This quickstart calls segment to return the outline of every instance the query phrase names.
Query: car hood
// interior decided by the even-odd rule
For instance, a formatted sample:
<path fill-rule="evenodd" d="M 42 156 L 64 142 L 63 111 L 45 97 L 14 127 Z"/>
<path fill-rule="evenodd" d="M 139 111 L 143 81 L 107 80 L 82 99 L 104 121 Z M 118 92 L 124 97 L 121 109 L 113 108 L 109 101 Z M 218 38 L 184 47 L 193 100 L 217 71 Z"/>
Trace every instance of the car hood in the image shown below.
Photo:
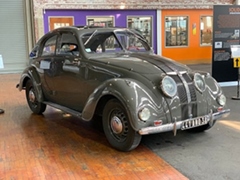
<path fill-rule="evenodd" d="M 179 63 L 170 59 L 157 55 L 153 54 L 133 53 L 131 54 L 126 54 L 110 55 L 107 57 L 103 57 L 99 56 L 99 57 L 90 58 L 90 59 L 95 60 L 115 66 L 129 70 L 139 73 L 144 74 L 153 74 L 166 73 L 175 71 L 186 71 L 190 70 L 187 66 Z"/>

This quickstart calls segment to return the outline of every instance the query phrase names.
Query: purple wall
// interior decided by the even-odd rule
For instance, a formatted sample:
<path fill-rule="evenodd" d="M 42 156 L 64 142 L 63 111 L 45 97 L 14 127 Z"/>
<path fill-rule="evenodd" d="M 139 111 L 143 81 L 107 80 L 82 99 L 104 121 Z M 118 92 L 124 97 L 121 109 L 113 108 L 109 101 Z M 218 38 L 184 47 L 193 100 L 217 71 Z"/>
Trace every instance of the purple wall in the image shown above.
<path fill-rule="evenodd" d="M 156 14 L 157 14 L 156 10 L 45 10 L 44 19 L 44 31 L 45 33 L 49 31 L 48 18 L 50 16 L 73 16 L 74 18 L 74 24 L 77 25 L 86 25 L 86 16 L 109 16 L 111 15 L 115 17 L 115 26 L 123 27 L 127 27 L 127 16 L 152 16 L 153 18 L 153 47 L 156 54 L 157 46 L 157 39 L 156 41 L 157 35 L 157 21 Z"/>

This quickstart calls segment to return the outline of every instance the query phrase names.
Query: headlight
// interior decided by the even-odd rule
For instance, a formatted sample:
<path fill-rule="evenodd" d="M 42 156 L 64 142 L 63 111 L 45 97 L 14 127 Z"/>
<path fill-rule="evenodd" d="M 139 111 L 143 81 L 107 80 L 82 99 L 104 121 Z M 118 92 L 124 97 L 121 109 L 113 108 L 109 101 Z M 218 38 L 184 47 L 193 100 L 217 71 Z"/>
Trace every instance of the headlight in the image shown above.
<path fill-rule="evenodd" d="M 226 99 L 225 95 L 221 94 L 221 95 L 217 97 L 217 102 L 222 106 L 224 106 L 226 103 Z"/>
<path fill-rule="evenodd" d="M 177 91 L 177 87 L 176 83 L 173 78 L 172 78 L 169 76 L 165 76 L 162 80 L 161 88 L 164 94 L 169 97 L 174 97 L 172 96 L 176 95 Z"/>
<path fill-rule="evenodd" d="M 138 115 L 141 120 L 146 121 L 150 118 L 151 114 L 150 110 L 149 109 L 145 107 L 146 108 L 144 108 L 140 110 L 139 109 Z"/>
<path fill-rule="evenodd" d="M 206 86 L 204 78 L 198 73 L 194 74 L 194 83 L 196 88 L 201 92 L 203 92 L 205 90 Z"/>

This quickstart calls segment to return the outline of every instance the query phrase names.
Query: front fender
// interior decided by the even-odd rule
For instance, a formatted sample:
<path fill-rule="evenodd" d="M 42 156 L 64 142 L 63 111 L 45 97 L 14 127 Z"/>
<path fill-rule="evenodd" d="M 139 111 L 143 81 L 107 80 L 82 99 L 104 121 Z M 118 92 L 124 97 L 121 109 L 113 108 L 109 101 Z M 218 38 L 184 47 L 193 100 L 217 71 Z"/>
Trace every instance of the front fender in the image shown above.
<path fill-rule="evenodd" d="M 34 67 L 30 67 L 26 68 L 23 72 L 21 76 L 20 81 L 17 87 L 19 91 L 21 91 L 25 89 L 26 88 L 26 84 L 29 79 L 31 79 L 36 92 L 37 92 L 37 100 L 40 102 L 44 101 L 43 100 L 43 95 L 41 85 L 41 81 L 39 76 Z"/>
<path fill-rule="evenodd" d="M 157 91 L 157 89 L 151 89 L 151 87 L 147 87 L 143 84 L 132 79 L 120 79 L 116 78 L 107 81 L 103 84 L 96 88 L 89 98 L 83 110 L 82 115 L 83 120 L 90 120 L 93 116 L 97 106 L 99 100 L 105 96 L 109 95 L 113 96 L 119 100 L 123 105 L 126 109 L 130 118 L 130 122 L 133 128 L 136 130 L 143 126 L 146 122 L 139 120 L 138 115 L 138 111 L 142 108 L 147 106 L 155 111 L 162 111 L 162 115 L 163 113 L 162 102 L 163 98 L 157 97 L 154 91 Z"/>

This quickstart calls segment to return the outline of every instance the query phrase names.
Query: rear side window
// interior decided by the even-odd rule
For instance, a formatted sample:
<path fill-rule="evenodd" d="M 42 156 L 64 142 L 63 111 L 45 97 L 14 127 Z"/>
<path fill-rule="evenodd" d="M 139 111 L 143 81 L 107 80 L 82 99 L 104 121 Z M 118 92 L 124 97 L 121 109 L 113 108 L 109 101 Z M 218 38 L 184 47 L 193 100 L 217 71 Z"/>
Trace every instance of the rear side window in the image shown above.
<path fill-rule="evenodd" d="M 56 54 L 55 53 L 56 47 L 57 35 L 54 36 L 48 39 L 45 43 L 43 47 L 42 56 L 47 56 Z"/>
<path fill-rule="evenodd" d="M 79 56 L 79 52 L 77 40 L 75 36 L 73 34 L 69 33 L 63 33 L 60 38 L 59 45 L 58 43 L 58 48 L 56 54 L 59 55 L 78 56 Z"/>

